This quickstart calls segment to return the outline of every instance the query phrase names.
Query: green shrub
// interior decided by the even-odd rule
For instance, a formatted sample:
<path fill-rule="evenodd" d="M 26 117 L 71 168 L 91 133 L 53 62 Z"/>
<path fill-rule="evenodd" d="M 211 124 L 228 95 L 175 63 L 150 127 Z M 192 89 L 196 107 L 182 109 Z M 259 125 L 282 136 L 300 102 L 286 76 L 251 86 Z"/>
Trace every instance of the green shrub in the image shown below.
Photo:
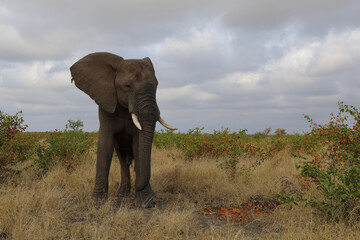
<path fill-rule="evenodd" d="M 94 144 L 95 139 L 89 134 L 85 132 L 79 131 L 71 131 L 67 129 L 63 131 L 56 131 L 48 134 L 45 140 L 37 146 L 36 151 L 37 156 L 34 161 L 33 165 L 35 169 L 48 171 L 50 167 L 59 163 L 65 164 L 68 168 L 72 168 L 74 164 L 84 157 L 82 155 L 88 156 L 91 148 Z"/>
<path fill-rule="evenodd" d="M 246 148 L 246 144 L 242 144 L 245 142 L 244 135 L 245 137 L 247 129 L 231 133 L 227 128 L 217 131 L 212 134 L 207 133 L 203 133 L 203 128 L 194 128 L 196 129 L 191 129 L 186 133 L 174 133 L 170 131 L 161 132 L 155 134 L 154 141 L 154 145 L 159 148 L 176 147 L 184 152 L 186 158 L 190 160 L 196 158 L 207 156 L 217 157 L 222 156 L 231 156 L 240 155 L 243 151 L 241 150 Z"/>
<path fill-rule="evenodd" d="M 12 166 L 16 166 L 16 164 L 23 162 L 27 160 L 32 156 L 34 152 L 34 148 L 36 147 L 38 140 L 39 139 L 35 138 L 31 135 L 23 133 L 18 133 L 11 139 L 5 144 L 1 147 L 2 153 L 2 157 L 6 159 L 7 163 Z"/>
<path fill-rule="evenodd" d="M 24 158 L 28 157 L 30 150 L 32 146 L 31 141 L 19 134 L 24 131 L 28 127 L 24 123 L 21 110 L 14 115 L 10 115 L 0 111 L 0 177 L 5 177 L 8 173 L 12 172 L 11 165 L 15 165 L 17 161 L 24 161 Z"/>
<path fill-rule="evenodd" d="M 316 125 L 309 116 L 305 116 L 312 128 L 311 134 L 323 139 L 327 146 L 326 151 L 318 151 L 314 153 L 311 161 L 304 161 L 296 167 L 301 170 L 301 175 L 302 179 L 310 184 L 314 184 L 321 195 L 317 197 L 314 196 L 301 199 L 314 210 L 314 213 L 333 221 L 344 220 L 346 221 L 351 220 L 360 220 L 360 116 L 359 109 L 339 102 L 339 112 L 337 115 L 331 114 L 331 118 L 328 124 L 322 125 Z"/>
<path fill-rule="evenodd" d="M 234 175 L 239 162 L 244 158 L 251 158 L 253 162 L 251 169 L 256 168 L 266 160 L 271 158 L 284 149 L 289 148 L 295 152 L 299 152 L 304 151 L 309 152 L 316 148 L 317 144 L 314 143 L 315 138 L 311 136 L 296 134 L 298 135 L 284 135 L 280 137 L 267 135 L 271 132 L 271 128 L 267 128 L 263 132 L 259 132 L 253 135 L 246 135 L 247 129 L 236 132 L 232 132 L 227 128 L 215 131 L 211 134 L 203 132 L 204 128 L 189 129 L 187 133 L 175 133 L 172 131 L 165 131 L 155 132 L 154 141 L 154 146 L 158 148 L 177 148 L 182 151 L 185 156 L 188 160 L 193 160 L 202 157 L 208 157 L 217 158 L 219 167 L 230 170 L 231 175 Z"/>
<path fill-rule="evenodd" d="M 27 126 L 24 122 L 21 111 L 17 113 L 13 116 L 0 111 L 0 177 L 4 177 L 14 173 L 19 172 L 24 169 L 17 166 L 18 163 L 33 159 L 33 162 L 30 167 L 39 170 L 49 170 L 50 167 L 59 163 L 63 163 L 70 168 L 85 155 L 89 152 L 95 141 L 96 134 L 85 133 L 80 130 L 71 131 L 67 128 L 78 129 L 84 124 L 80 120 L 71 122 L 70 120 L 64 131 L 57 131 L 50 133 L 23 133 Z"/>
<path fill-rule="evenodd" d="M 290 152 L 294 155 L 298 154 L 299 153 L 311 154 L 312 153 L 320 147 L 324 143 L 323 138 L 320 137 L 312 134 L 306 133 L 303 135 L 297 133 L 293 135 L 287 135 L 287 141 L 289 145 Z"/>
<path fill-rule="evenodd" d="M 10 115 L 5 113 L 0 110 L 0 147 L 15 136 L 18 132 L 23 132 L 28 126 L 24 124 L 24 121 L 22 115 L 22 111 L 17 112 L 15 115 Z"/>

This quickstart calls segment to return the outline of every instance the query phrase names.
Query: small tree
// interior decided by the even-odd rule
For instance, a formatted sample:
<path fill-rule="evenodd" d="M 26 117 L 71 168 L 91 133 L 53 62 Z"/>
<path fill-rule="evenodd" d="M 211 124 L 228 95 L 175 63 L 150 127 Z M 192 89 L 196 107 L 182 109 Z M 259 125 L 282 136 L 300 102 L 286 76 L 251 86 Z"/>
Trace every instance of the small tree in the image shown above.
<path fill-rule="evenodd" d="M 82 128 L 84 126 L 83 121 L 79 120 L 75 120 L 77 121 L 69 119 L 68 122 L 68 124 L 66 124 L 66 129 L 70 128 L 71 129 L 74 131 L 82 131 L 81 127 Z"/>
<path fill-rule="evenodd" d="M 267 128 L 263 130 L 263 134 L 267 135 L 271 132 L 271 128 L 269 128 L 271 127 Z"/>
<path fill-rule="evenodd" d="M 285 129 L 281 129 L 279 128 L 275 130 L 275 134 L 278 138 L 279 137 L 286 135 L 286 130 Z"/>

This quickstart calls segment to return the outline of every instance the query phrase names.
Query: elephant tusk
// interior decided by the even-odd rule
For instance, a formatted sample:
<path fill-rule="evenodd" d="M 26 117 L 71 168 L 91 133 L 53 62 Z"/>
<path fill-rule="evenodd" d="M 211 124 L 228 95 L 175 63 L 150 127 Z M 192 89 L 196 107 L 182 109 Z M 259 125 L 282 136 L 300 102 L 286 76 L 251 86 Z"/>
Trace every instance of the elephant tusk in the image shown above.
<path fill-rule="evenodd" d="M 136 114 L 132 113 L 131 114 L 132 120 L 135 126 L 140 130 L 142 130 L 141 124 L 140 123 Z"/>
<path fill-rule="evenodd" d="M 162 125 L 168 129 L 173 130 L 177 130 L 177 128 L 175 128 L 169 125 L 168 125 L 160 116 L 158 121 L 162 124 Z"/>

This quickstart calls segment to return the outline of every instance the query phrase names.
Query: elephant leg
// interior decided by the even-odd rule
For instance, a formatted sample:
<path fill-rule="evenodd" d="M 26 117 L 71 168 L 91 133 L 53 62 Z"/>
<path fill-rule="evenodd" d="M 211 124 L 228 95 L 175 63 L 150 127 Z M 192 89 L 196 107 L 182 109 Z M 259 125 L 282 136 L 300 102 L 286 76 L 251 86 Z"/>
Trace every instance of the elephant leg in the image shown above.
<path fill-rule="evenodd" d="M 130 166 L 134 158 L 134 156 L 132 152 L 131 150 L 131 152 L 127 152 L 126 157 L 126 163 Z"/>
<path fill-rule="evenodd" d="M 128 161 L 130 161 L 127 159 L 132 157 L 132 153 L 130 154 L 124 151 L 120 151 L 120 149 L 119 148 L 115 148 L 116 152 L 120 162 L 121 170 L 121 182 L 120 187 L 117 193 L 118 197 L 122 197 L 127 196 L 129 195 L 131 187 L 130 175 L 130 171 L 129 166 L 130 168 L 131 160 L 129 165 Z"/>
<path fill-rule="evenodd" d="M 114 138 L 112 134 L 103 131 L 99 131 L 97 157 L 96 171 L 95 184 L 93 195 L 94 201 L 100 202 L 107 199 L 108 189 L 108 179 L 111 162 L 114 149 Z"/>
<path fill-rule="evenodd" d="M 155 193 L 153 192 L 151 187 L 150 184 L 140 191 L 135 190 L 137 191 L 135 193 L 136 201 L 136 205 L 143 208 L 151 208 L 155 206 L 155 202 L 154 204 L 153 199 L 155 197 Z"/>

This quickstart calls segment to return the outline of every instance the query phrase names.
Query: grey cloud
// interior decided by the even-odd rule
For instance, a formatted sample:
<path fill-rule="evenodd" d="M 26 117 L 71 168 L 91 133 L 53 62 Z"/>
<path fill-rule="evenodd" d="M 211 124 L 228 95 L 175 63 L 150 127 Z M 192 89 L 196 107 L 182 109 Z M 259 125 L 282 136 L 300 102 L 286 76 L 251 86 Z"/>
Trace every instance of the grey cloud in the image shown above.
<path fill-rule="evenodd" d="M 181 21 L 188 13 L 190 9 L 199 7 L 200 2 L 184 1 L 182 3 L 167 1 L 67 1 L 15 1 L 0 4 L 0 19 L 2 19 L 0 30 L 6 38 L 2 39 L 2 45 L 0 52 L 3 58 L 17 60 L 37 58 L 59 59 L 69 55 L 72 51 L 76 51 L 89 49 L 96 50 L 130 47 L 136 47 L 156 42 L 186 26 L 192 22 Z M 195 18 L 196 14 L 190 14 Z"/>
<path fill-rule="evenodd" d="M 328 109 L 336 110 L 336 102 L 341 100 L 353 102 L 357 99 L 355 88 L 359 88 L 358 76 L 350 66 L 357 63 L 360 56 L 358 49 L 358 28 L 350 32 L 346 31 L 337 33 L 330 33 L 317 42 L 309 42 L 304 45 L 294 45 L 288 48 L 280 58 L 270 60 L 254 71 L 241 72 L 237 71 L 212 81 L 198 82 L 193 81 L 194 85 L 185 88 L 165 89 L 159 92 L 160 97 L 166 91 L 172 98 L 159 97 L 164 101 L 179 105 L 185 109 L 191 108 L 200 109 L 206 112 L 220 112 L 226 110 L 234 112 L 243 111 L 256 114 L 260 111 L 272 111 L 275 116 L 287 113 L 313 111 L 313 107 L 320 109 L 315 113 L 316 117 L 322 114 L 326 116 Z M 325 58 L 321 57 L 324 53 L 332 55 L 332 50 L 341 55 L 346 55 L 349 59 L 344 62 L 335 58 L 336 62 L 332 63 L 329 57 Z M 208 97 L 205 102 L 194 99 L 201 94 Z M 217 116 L 217 122 L 222 123 L 221 118 Z M 212 121 L 210 115 L 204 118 Z M 184 90 L 188 95 L 181 94 Z M 325 65 L 326 67 L 317 67 Z M 349 75 L 349 66 L 351 70 Z"/>
<path fill-rule="evenodd" d="M 318 30 L 325 27 L 327 31 L 329 26 L 347 25 L 360 17 L 356 14 L 351 17 L 338 14 L 344 11 L 348 11 L 351 9 L 358 8 L 359 4 L 355 1 L 347 0 L 305 0 L 301 1 L 293 0 L 280 0 L 274 1 L 260 0 L 248 1 L 244 0 L 242 1 L 225 1 L 228 5 L 228 11 L 225 13 L 224 18 L 225 23 L 232 27 L 264 29 L 268 30 L 269 29 L 283 27 L 285 22 L 303 22 L 307 28 L 313 28 L 310 26 L 315 26 Z M 314 21 L 316 19 L 319 21 Z"/>
<path fill-rule="evenodd" d="M 225 126 L 232 129 L 247 128 L 252 132 L 261 130 L 267 127 L 289 129 L 289 132 L 307 129 L 307 123 L 302 118 L 303 113 L 312 115 L 321 122 L 332 112 L 336 111 L 336 102 L 342 100 L 354 104 L 359 102 L 359 71 L 357 67 L 360 58 L 359 39 L 360 2 L 335 0 L 299 1 L 279 0 L 269 5 L 267 0 L 177 1 L 158 0 L 154 1 L 84 1 L 7 0 L 0 3 L 0 110 L 12 113 L 14 109 L 23 110 L 31 130 L 50 130 L 63 127 L 68 119 L 84 119 L 86 130 L 98 130 L 97 105 L 85 94 L 70 83 L 69 67 L 82 56 L 95 51 L 109 51 L 127 58 L 141 58 L 148 56 L 152 59 L 159 82 L 158 102 L 163 118 L 183 131 L 203 125 L 209 131 Z"/>

